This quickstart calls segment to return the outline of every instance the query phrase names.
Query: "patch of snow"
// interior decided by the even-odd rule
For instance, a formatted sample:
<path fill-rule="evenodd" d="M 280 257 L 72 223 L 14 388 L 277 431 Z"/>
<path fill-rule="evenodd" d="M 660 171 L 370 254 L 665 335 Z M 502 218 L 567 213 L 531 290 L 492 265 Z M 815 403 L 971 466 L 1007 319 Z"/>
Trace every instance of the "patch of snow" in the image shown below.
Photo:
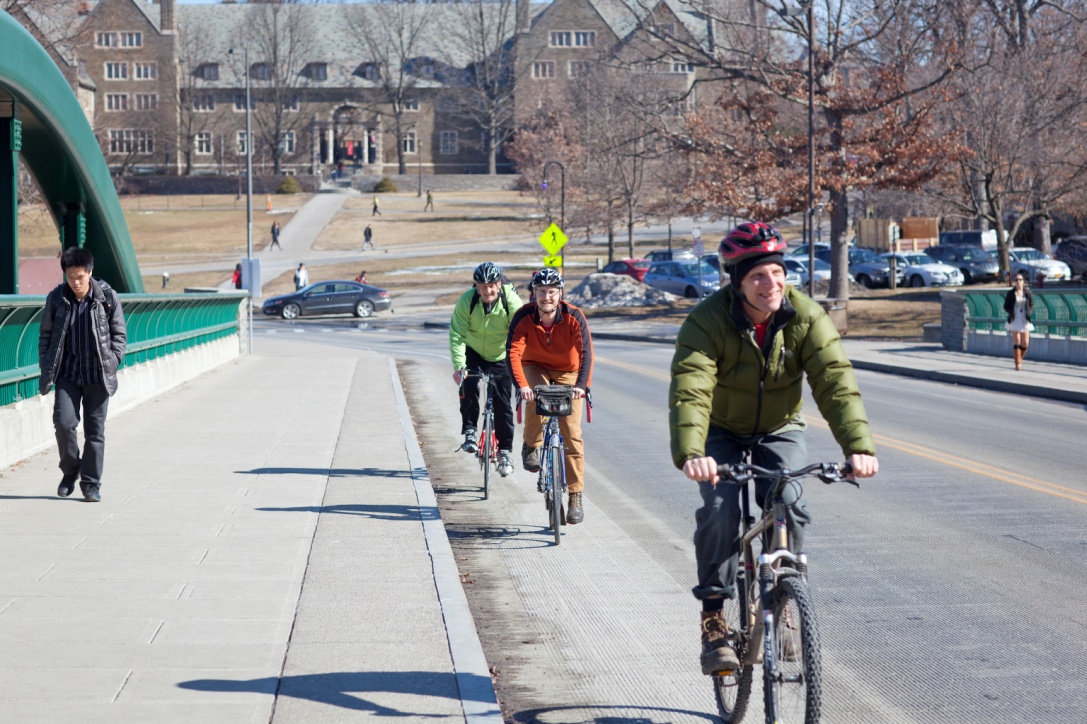
<path fill-rule="evenodd" d="M 679 299 L 676 295 L 658 290 L 625 275 L 602 273 L 594 273 L 585 277 L 577 287 L 567 292 L 564 298 L 577 306 L 587 308 L 645 306 L 671 303 Z"/>

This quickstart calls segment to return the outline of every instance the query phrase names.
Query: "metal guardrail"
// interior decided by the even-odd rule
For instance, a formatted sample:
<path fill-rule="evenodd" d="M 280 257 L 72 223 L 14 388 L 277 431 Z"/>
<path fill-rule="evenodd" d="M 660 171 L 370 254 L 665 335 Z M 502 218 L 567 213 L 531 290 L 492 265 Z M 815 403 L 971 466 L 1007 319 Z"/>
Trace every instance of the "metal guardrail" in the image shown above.
<path fill-rule="evenodd" d="M 1034 334 L 1055 337 L 1087 337 L 1087 291 L 1071 291 L 1067 292 L 1032 290 L 1035 304 L 1032 321 L 1035 326 Z M 967 328 L 974 331 L 1006 331 L 1007 316 L 1003 308 L 1006 291 L 963 291 L 967 305 Z"/>
<path fill-rule="evenodd" d="M 240 302 L 247 296 L 243 291 L 209 294 L 175 294 L 171 295 L 121 294 L 120 298 L 127 325 L 128 343 L 123 367 L 166 356 L 203 343 L 238 333 Z M 45 301 L 45 296 L 0 295 L 0 407 L 37 395 L 39 374 L 38 343 L 41 317 Z"/>

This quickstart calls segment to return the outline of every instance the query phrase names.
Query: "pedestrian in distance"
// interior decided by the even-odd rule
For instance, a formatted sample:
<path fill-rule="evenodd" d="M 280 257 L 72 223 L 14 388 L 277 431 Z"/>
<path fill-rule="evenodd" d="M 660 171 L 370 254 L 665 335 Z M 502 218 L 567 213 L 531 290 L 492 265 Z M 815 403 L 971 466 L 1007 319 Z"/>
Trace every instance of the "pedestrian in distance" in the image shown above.
<path fill-rule="evenodd" d="M 1013 358 L 1016 371 L 1021 371 L 1022 363 L 1029 345 L 1029 336 L 1034 327 L 1031 321 L 1034 307 L 1033 295 L 1027 284 L 1025 275 L 1021 272 L 1013 277 L 1012 287 L 1006 295 L 1003 307 L 1007 315 L 1007 329 L 1013 343 Z"/>
<path fill-rule="evenodd" d="M 474 455 L 477 451 L 477 426 L 480 410 L 477 377 L 464 377 L 468 373 L 486 373 L 492 377 L 492 399 L 494 403 L 495 423 L 494 433 L 498 443 L 498 472 L 503 478 L 513 473 L 512 453 L 515 430 L 513 413 L 511 380 L 506 362 L 506 341 L 512 317 L 523 304 L 512 284 L 505 283 L 498 265 L 485 261 L 473 271 L 473 287 L 459 296 L 450 320 L 449 340 L 454 382 L 462 387 L 460 406 L 464 439 L 461 449 Z"/>
<path fill-rule="evenodd" d="M 434 211 L 433 200 L 433 196 L 431 190 L 427 188 L 426 195 L 426 202 L 424 207 L 424 211 Z"/>
<path fill-rule="evenodd" d="M 169 282 L 170 275 L 168 271 L 163 271 L 162 278 L 162 288 L 165 289 Z"/>
<path fill-rule="evenodd" d="M 669 423 L 673 463 L 691 480 L 697 482 L 703 505 L 696 512 L 695 544 L 697 581 L 692 593 L 701 603 L 702 650 L 700 660 L 704 675 L 739 667 L 739 662 L 723 612 L 724 600 L 737 598 L 736 577 L 741 542 L 738 535 L 742 511 L 738 486 L 719 484 L 718 465 L 740 463 L 749 449 L 752 463 L 761 467 L 799 469 L 807 463 L 802 406 L 803 382 L 807 379 L 821 415 L 860 479 L 878 473 L 874 444 L 851 363 L 847 359 L 836 328 L 818 304 L 785 283 L 784 241 L 775 227 L 759 222 L 744 222 L 724 236 L 718 251 L 731 282 L 695 306 L 679 329 L 672 361 L 669 395 Z M 804 530 L 811 519 L 798 484 L 792 483 L 783 490 L 791 551 L 801 553 Z M 763 504 L 773 481 L 760 478 L 755 481 L 756 499 Z"/>
<path fill-rule="evenodd" d="M 308 276 L 308 272 L 304 263 L 300 263 L 294 274 L 294 281 L 296 292 L 309 285 Z"/>
<path fill-rule="evenodd" d="M 232 275 L 232 281 L 231 279 L 232 286 L 236 289 L 242 289 L 242 265 L 239 263 L 237 263 Z"/>
<path fill-rule="evenodd" d="M 374 194 L 372 202 L 372 216 L 382 215 L 379 208 L 379 204 L 378 197 Z"/>
<path fill-rule="evenodd" d="M 367 225 L 365 228 L 363 233 L 364 239 L 362 247 L 362 251 L 366 250 L 367 246 L 369 246 L 371 250 L 376 250 L 373 240 L 373 232 L 371 226 Z"/>
<path fill-rule="evenodd" d="M 278 221 L 274 221 L 271 228 L 271 242 L 269 250 L 277 248 L 283 250 L 279 240 L 280 234 L 280 225 Z"/>
<path fill-rule="evenodd" d="M 512 318 L 506 345 L 510 371 L 522 399 L 527 403 L 535 399 L 534 387 L 541 385 L 566 385 L 574 387 L 572 413 L 559 419 L 560 432 L 566 445 L 565 468 L 568 494 L 567 524 L 583 522 L 584 450 L 581 428 L 581 417 L 585 398 L 589 395 L 593 364 L 593 351 L 589 327 L 582 310 L 562 299 L 564 280 L 554 268 L 544 268 L 535 274 L 531 285 L 536 301 L 522 306 Z M 526 405 L 522 458 L 524 470 L 537 473 L 541 466 L 541 450 L 544 440 L 544 419 L 536 414 L 534 405 Z"/>
<path fill-rule="evenodd" d="M 57 490 L 58 497 L 71 496 L 77 479 L 86 502 L 99 502 L 104 464 L 105 425 L 109 399 L 118 389 L 117 371 L 123 361 L 127 344 L 127 331 L 119 296 L 104 280 L 93 278 L 94 259 L 89 249 L 69 248 L 62 253 L 61 264 L 65 280 L 48 294 L 40 323 L 39 344 L 39 391 L 44 396 L 54 385 L 54 424 L 60 459 L 62 478 Z M 77 430 L 82 417 L 85 443 L 80 453 Z"/>
<path fill-rule="evenodd" d="M 367 271 L 363 269 L 355 279 L 356 282 L 363 284 L 367 284 Z"/>

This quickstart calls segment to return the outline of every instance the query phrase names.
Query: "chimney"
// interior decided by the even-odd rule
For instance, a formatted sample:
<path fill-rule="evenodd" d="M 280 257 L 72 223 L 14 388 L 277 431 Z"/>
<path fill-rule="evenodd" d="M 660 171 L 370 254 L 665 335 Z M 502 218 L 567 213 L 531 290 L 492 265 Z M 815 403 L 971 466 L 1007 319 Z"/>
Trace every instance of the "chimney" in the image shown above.
<path fill-rule="evenodd" d="M 529 0 L 516 0 L 516 34 L 524 34 L 530 32 L 530 13 Z"/>
<path fill-rule="evenodd" d="M 171 34 L 176 32 L 175 11 L 175 0 L 160 0 L 160 29 L 165 34 Z"/>

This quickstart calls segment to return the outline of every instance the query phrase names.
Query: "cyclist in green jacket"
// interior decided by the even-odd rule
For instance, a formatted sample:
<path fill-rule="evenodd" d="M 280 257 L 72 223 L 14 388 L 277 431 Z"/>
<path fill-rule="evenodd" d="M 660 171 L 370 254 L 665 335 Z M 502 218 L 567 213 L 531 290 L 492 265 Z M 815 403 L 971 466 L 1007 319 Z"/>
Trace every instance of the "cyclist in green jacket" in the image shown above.
<path fill-rule="evenodd" d="M 703 504 L 696 514 L 695 544 L 699 583 L 692 592 L 702 603 L 702 669 L 705 674 L 736 668 L 738 661 L 722 612 L 724 600 L 734 598 L 740 542 L 738 536 L 741 512 L 738 487 L 718 484 L 717 465 L 739 463 L 748 449 L 756 466 L 799 468 L 807 463 L 802 406 L 802 381 L 807 377 L 815 402 L 858 477 L 870 477 L 879 470 L 874 445 L 853 370 L 833 324 L 818 303 L 785 284 L 784 241 L 775 228 L 761 222 L 742 223 L 724 238 L 719 249 L 723 269 L 728 268 L 731 282 L 694 308 L 679 330 L 671 371 L 669 417 L 673 463 L 699 485 Z M 802 549 L 804 528 L 811 521 L 799 488 L 792 484 L 784 490 L 792 550 Z M 771 480 L 756 480 L 756 500 L 762 505 Z"/>
<path fill-rule="evenodd" d="M 511 382 L 506 361 L 506 340 L 512 315 L 523 305 L 512 284 L 504 283 L 499 267 L 492 262 L 485 262 L 476 268 L 473 275 L 474 287 L 461 295 L 456 304 L 451 318 L 449 335 L 454 383 L 464 385 L 460 406 L 464 439 L 462 450 L 473 454 L 477 452 L 477 423 L 479 416 L 478 378 L 465 376 L 466 372 L 485 372 L 493 377 L 491 392 L 495 414 L 495 431 L 499 450 L 498 473 L 505 478 L 513 472 L 512 455 L 514 428 Z"/>

